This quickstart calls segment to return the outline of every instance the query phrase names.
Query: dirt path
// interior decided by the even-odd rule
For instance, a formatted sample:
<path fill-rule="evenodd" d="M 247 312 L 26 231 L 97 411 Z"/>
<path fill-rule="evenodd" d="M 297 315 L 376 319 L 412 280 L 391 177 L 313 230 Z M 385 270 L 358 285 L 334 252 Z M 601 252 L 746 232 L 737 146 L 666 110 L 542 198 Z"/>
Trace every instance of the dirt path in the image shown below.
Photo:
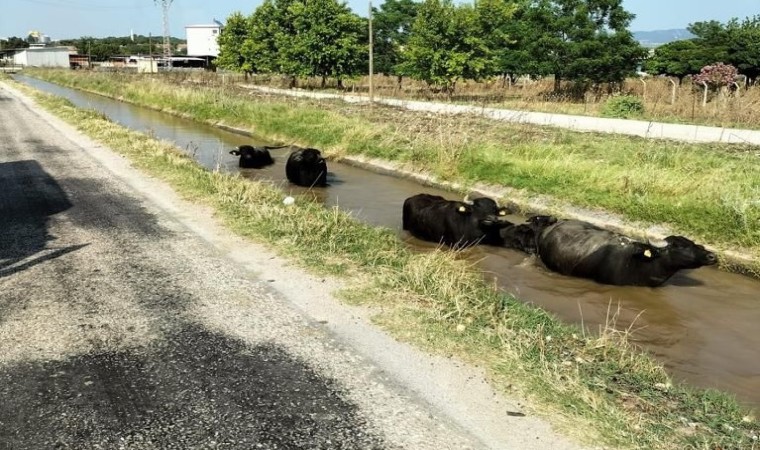
<path fill-rule="evenodd" d="M 338 286 L 334 281 L 314 278 L 294 268 L 264 248 L 232 236 L 216 223 L 211 212 L 180 200 L 170 189 L 130 168 L 127 162 L 41 110 L 4 84 L 0 87 L 0 317 L 0 448 L 306 448 L 511 449 L 578 449 L 518 404 L 491 391 L 480 372 L 447 359 L 430 357 L 391 339 L 370 325 L 367 311 L 342 305 L 329 295 Z"/>
<path fill-rule="evenodd" d="M 641 120 L 608 118 L 552 113 L 536 112 L 428 101 L 401 100 L 392 98 L 376 97 L 375 101 L 380 104 L 399 107 L 409 110 L 448 114 L 468 114 L 508 122 L 523 123 L 564 128 L 575 131 L 582 131 L 620 134 L 659 139 L 670 139 L 687 142 L 713 142 L 736 143 L 760 145 L 760 130 L 740 129 L 699 125 L 666 123 Z M 281 89 L 245 84 L 240 86 L 262 92 L 299 97 L 334 99 L 341 99 L 349 103 L 368 103 L 367 96 Z"/>

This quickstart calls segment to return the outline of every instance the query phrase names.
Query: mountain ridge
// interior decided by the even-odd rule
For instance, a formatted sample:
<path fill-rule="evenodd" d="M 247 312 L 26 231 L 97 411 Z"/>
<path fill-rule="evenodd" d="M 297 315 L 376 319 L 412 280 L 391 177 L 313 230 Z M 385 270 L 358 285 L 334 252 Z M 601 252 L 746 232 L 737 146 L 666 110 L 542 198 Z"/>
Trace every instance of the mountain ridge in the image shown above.
<path fill-rule="evenodd" d="M 688 39 L 695 37 L 691 32 L 684 28 L 680 28 L 676 29 L 667 29 L 643 31 L 633 31 L 632 33 L 635 39 L 639 41 L 644 47 L 656 47 L 674 41 Z"/>

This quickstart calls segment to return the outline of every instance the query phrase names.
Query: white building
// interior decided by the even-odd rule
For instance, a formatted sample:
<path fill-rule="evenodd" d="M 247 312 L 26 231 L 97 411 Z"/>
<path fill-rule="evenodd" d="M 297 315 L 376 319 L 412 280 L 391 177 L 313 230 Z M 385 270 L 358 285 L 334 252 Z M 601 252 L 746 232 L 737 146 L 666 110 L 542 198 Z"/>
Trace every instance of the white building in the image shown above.
<path fill-rule="evenodd" d="M 16 50 L 13 55 L 13 64 L 17 65 L 33 67 L 63 67 L 70 68 L 69 56 L 71 52 L 68 47 L 29 47 L 31 48 L 20 49 Z"/>
<path fill-rule="evenodd" d="M 213 56 L 215 57 L 219 55 L 219 46 L 217 40 L 222 28 L 222 24 L 218 21 L 215 18 L 211 24 L 190 25 L 186 26 L 187 56 Z"/>

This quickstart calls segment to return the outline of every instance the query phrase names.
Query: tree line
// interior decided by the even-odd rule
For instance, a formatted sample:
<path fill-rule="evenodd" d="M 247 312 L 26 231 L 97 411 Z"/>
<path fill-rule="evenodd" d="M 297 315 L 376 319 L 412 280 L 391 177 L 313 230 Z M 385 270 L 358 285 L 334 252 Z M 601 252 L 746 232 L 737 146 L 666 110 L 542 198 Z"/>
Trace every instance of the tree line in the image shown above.
<path fill-rule="evenodd" d="M 106 61 L 110 56 L 127 55 L 147 55 L 152 54 L 157 55 L 162 54 L 162 36 L 151 36 L 136 35 L 132 36 L 96 38 L 89 36 L 83 36 L 77 39 L 66 39 L 55 42 L 56 45 L 76 47 L 78 53 L 84 55 L 90 55 L 94 61 Z M 35 42 L 30 36 L 26 38 L 12 37 L 0 41 L 0 49 L 26 48 Z M 182 39 L 171 37 L 170 41 L 173 49 L 176 50 L 178 44 L 186 42 Z M 172 51 L 173 55 L 184 52 Z"/>
<path fill-rule="evenodd" d="M 748 84 L 754 83 L 760 75 L 760 15 L 741 20 L 734 18 L 724 24 L 717 21 L 698 22 L 690 25 L 688 29 L 695 37 L 691 39 L 676 41 L 657 47 L 644 66 L 647 72 L 676 77 L 681 81 L 687 76 L 699 74 L 703 67 L 720 63 L 728 64 L 736 68 L 738 73 L 747 77 Z"/>
<path fill-rule="evenodd" d="M 376 72 L 398 77 L 399 83 L 404 76 L 423 81 L 434 88 L 450 92 L 461 79 L 483 80 L 497 77 L 512 80 L 520 76 L 540 77 L 553 74 L 557 90 L 562 81 L 571 81 L 585 88 L 608 83 L 618 83 L 633 74 L 647 52 L 634 38 L 628 27 L 634 16 L 622 7 L 622 0 L 479 0 L 473 4 L 455 4 L 450 0 L 386 0 L 382 6 L 373 9 L 373 35 Z M 269 73 L 290 76 L 292 85 L 298 77 L 336 78 L 340 86 L 343 79 L 368 74 L 368 22 L 338 0 L 266 0 L 247 17 L 238 11 L 229 16 L 219 37 L 220 53 L 216 63 L 219 67 L 248 74 Z"/>

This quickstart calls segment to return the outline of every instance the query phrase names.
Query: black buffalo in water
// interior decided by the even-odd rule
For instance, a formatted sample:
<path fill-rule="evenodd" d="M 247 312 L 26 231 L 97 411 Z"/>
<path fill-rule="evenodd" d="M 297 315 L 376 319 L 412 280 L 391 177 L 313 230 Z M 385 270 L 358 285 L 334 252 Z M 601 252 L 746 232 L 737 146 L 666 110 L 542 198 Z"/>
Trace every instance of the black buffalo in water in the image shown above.
<path fill-rule="evenodd" d="M 543 227 L 537 227 L 536 239 L 539 257 L 548 268 L 562 274 L 591 279 L 601 283 L 615 285 L 631 285 L 655 287 L 661 285 L 679 270 L 696 268 L 717 263 L 717 256 L 703 247 L 682 236 L 670 236 L 665 239 L 666 245 L 661 247 L 634 240 L 622 235 L 602 229 L 589 223 L 575 220 L 565 220 Z"/>
<path fill-rule="evenodd" d="M 312 148 L 300 148 L 290 154 L 286 164 L 286 177 L 292 183 L 301 186 L 310 187 L 327 185 L 327 165 L 319 150 Z"/>
<path fill-rule="evenodd" d="M 505 227 L 500 231 L 503 242 L 502 245 L 507 248 L 519 250 L 532 255 L 537 253 L 536 235 L 536 231 L 557 222 L 556 217 L 545 215 L 535 215 L 527 218 L 527 223 L 517 224 Z"/>
<path fill-rule="evenodd" d="M 454 247 L 463 247 L 478 244 L 501 245 L 503 241 L 499 233 L 500 229 L 512 225 L 505 217 L 509 213 L 505 208 L 501 208 L 491 199 L 483 197 L 468 201 L 451 201 L 439 196 L 427 194 L 419 194 L 408 198 L 404 201 L 402 213 L 403 229 L 408 231 L 417 238 L 428 241 L 441 243 Z"/>
<path fill-rule="evenodd" d="M 256 147 L 248 145 L 242 145 L 231 151 L 229 153 L 233 155 L 239 156 L 239 168 L 261 168 L 273 164 L 274 161 L 269 152 L 269 148 L 278 148 L 276 147 Z"/>

